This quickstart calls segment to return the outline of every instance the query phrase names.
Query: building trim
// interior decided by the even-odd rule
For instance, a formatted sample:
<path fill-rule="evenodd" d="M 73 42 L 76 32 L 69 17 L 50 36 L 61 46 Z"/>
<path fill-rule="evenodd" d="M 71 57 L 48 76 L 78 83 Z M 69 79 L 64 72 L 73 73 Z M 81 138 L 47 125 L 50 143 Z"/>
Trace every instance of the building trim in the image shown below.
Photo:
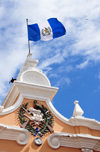
<path fill-rule="evenodd" d="M 53 149 L 57 149 L 61 146 L 75 148 L 80 148 L 81 150 L 85 149 L 84 150 L 88 149 L 90 151 L 94 151 L 92 150 L 99 151 L 100 151 L 100 137 L 93 136 L 86 134 L 71 134 L 63 132 L 64 133 L 56 132 L 55 133 L 50 135 L 48 138 L 48 142 L 49 146 L 53 148 Z"/>
<path fill-rule="evenodd" d="M 69 119 L 68 119 L 59 113 L 55 108 L 49 99 L 48 98 L 48 102 L 47 100 L 46 102 L 49 108 L 54 114 L 58 119 L 67 124 L 73 126 L 83 126 L 93 129 L 100 130 L 100 122 L 96 121 L 95 119 L 91 119 L 83 117 L 84 116 L 78 117 L 72 117 Z"/>
<path fill-rule="evenodd" d="M 0 139 L 11 140 L 13 140 L 17 142 L 18 144 L 23 145 L 27 144 L 30 138 L 30 132 L 23 128 L 22 128 L 15 126 L 10 126 L 2 124 L 0 124 Z"/>

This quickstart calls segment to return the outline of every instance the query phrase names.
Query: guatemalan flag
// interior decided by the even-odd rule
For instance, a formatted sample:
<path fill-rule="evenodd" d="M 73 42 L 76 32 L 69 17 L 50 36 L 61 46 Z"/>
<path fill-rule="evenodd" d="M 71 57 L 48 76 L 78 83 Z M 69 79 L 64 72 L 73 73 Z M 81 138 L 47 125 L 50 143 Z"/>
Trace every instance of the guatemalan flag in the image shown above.
<path fill-rule="evenodd" d="M 56 19 L 58 18 L 51 18 L 47 20 L 47 21 L 40 24 L 36 24 L 28 25 L 28 40 L 31 41 L 36 41 L 41 40 L 46 41 L 51 40 L 55 38 L 57 38 L 61 36 L 65 35 L 66 31 L 65 28 L 61 22 Z"/>

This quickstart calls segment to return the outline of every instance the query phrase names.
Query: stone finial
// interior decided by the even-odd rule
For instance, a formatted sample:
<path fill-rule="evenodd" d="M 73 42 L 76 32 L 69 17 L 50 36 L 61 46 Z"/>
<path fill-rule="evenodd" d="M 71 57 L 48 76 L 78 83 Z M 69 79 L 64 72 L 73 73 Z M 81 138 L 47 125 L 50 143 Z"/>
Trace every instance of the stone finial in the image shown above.
<path fill-rule="evenodd" d="M 36 67 L 38 63 L 38 60 L 32 59 L 32 54 L 30 52 L 27 56 L 27 58 L 24 64 L 24 65 L 23 69 L 25 66 L 25 68 Z"/>
<path fill-rule="evenodd" d="M 78 105 L 79 101 L 74 101 L 75 106 L 73 114 L 74 117 L 82 117 L 82 116 L 84 112 L 81 108 L 79 104 Z"/>
<path fill-rule="evenodd" d="M 37 68 L 38 60 L 32 59 L 32 54 L 31 53 L 27 55 L 27 58 L 25 62 L 21 71 L 21 73 L 29 69 Z"/>
<path fill-rule="evenodd" d="M 19 81 L 21 78 L 22 73 L 27 70 L 33 70 L 31 69 L 37 70 L 37 68 L 38 60 L 32 59 L 32 54 L 30 52 L 27 56 L 27 58 L 21 70 L 20 71 L 19 76 L 18 74 L 17 80 Z"/>

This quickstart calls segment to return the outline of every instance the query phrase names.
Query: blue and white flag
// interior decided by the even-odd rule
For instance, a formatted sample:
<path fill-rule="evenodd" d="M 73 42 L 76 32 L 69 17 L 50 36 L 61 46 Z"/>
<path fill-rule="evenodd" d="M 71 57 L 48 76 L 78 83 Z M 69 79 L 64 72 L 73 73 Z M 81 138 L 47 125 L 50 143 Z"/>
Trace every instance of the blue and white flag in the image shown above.
<path fill-rule="evenodd" d="M 66 31 L 66 30 L 62 23 L 57 20 L 57 18 L 51 18 L 47 20 L 47 21 L 40 24 L 36 24 L 28 25 L 28 40 L 31 41 L 36 41 L 41 40 L 46 41 L 54 39 L 52 38 L 57 38 L 61 36 L 65 35 Z"/>

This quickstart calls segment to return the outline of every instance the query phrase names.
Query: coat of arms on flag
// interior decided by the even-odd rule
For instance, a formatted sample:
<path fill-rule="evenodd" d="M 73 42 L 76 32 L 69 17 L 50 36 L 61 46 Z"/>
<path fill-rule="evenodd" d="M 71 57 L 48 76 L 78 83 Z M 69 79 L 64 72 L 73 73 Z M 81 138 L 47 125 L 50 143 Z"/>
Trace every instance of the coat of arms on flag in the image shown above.
<path fill-rule="evenodd" d="M 45 36 L 50 35 L 51 31 L 51 28 L 49 27 L 44 27 L 46 28 L 42 29 L 42 35 Z"/>

